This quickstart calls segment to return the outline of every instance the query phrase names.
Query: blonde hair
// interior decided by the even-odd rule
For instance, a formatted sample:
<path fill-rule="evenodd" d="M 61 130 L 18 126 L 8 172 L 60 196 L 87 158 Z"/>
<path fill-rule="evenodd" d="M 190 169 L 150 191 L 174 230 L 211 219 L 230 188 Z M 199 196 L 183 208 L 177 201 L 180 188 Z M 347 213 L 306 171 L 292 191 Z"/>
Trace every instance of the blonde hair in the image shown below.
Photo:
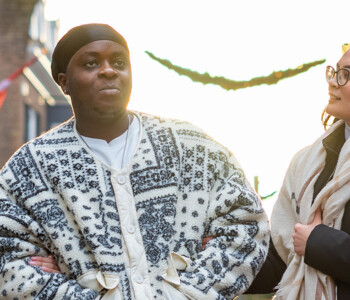
<path fill-rule="evenodd" d="M 321 121 L 323 125 L 325 130 L 326 130 L 332 125 L 338 121 L 339 119 L 334 117 L 326 112 L 326 108 L 325 108 L 322 113 L 321 117 Z"/>

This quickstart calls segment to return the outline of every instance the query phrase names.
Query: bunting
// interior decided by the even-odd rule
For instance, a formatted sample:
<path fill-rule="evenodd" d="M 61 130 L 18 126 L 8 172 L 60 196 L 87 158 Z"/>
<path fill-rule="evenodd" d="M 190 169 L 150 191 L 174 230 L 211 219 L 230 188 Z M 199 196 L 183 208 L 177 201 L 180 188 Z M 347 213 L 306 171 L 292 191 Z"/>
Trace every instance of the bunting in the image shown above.
<path fill-rule="evenodd" d="M 1 81 L 0 82 L 0 109 L 1 109 L 4 102 L 7 94 L 7 90 L 11 84 L 23 71 L 23 69 L 30 66 L 36 62 L 38 58 L 39 57 L 35 56 L 34 57 L 27 61 L 14 72 L 9 76 Z"/>

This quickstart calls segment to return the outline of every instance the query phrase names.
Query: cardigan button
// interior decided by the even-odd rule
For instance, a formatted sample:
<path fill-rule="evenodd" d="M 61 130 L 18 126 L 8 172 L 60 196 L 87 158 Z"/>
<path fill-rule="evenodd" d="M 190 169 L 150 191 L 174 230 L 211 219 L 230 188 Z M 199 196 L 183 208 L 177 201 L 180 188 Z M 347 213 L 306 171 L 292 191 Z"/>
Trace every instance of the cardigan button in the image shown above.
<path fill-rule="evenodd" d="M 120 174 L 117 178 L 117 182 L 121 185 L 125 184 L 126 182 L 126 180 L 125 176 L 121 175 Z"/>
<path fill-rule="evenodd" d="M 136 283 L 141 284 L 143 283 L 144 279 L 142 276 L 143 275 L 137 274 L 135 277 L 135 279 Z"/>
<path fill-rule="evenodd" d="M 130 224 L 127 228 L 127 231 L 131 234 L 135 232 L 135 226 L 131 225 Z"/>

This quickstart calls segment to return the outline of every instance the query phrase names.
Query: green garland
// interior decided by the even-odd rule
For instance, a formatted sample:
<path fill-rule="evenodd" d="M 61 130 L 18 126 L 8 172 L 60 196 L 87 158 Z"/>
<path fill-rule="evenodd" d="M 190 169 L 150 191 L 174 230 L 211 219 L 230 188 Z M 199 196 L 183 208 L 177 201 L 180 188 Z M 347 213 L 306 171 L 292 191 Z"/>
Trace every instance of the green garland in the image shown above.
<path fill-rule="evenodd" d="M 219 86 L 226 90 L 234 90 L 261 85 L 264 84 L 270 85 L 275 84 L 279 81 L 286 78 L 292 77 L 299 74 L 307 71 L 312 67 L 322 64 L 326 61 L 325 59 L 309 63 L 303 64 L 293 69 L 289 69 L 281 71 L 273 71 L 270 75 L 266 76 L 258 77 L 245 81 L 239 81 L 231 80 L 221 76 L 219 77 L 212 77 L 207 73 L 201 74 L 197 72 L 174 65 L 168 60 L 159 58 L 147 51 L 146 52 L 150 57 L 166 67 L 171 70 L 173 70 L 180 75 L 184 75 L 188 77 L 195 82 L 200 82 L 204 84 L 214 84 Z"/>

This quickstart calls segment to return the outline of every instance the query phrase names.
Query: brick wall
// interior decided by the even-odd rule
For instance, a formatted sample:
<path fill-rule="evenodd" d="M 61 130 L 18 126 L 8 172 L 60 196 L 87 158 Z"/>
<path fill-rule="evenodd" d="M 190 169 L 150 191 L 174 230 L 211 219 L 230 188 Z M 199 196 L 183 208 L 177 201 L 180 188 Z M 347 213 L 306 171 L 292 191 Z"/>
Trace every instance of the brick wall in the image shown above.
<path fill-rule="evenodd" d="M 1 39 L 0 46 L 0 80 L 7 77 L 27 60 L 26 53 L 26 48 L 28 40 L 28 28 L 32 11 L 34 6 L 39 0 L 0 0 L 0 35 Z M 19 146 L 23 145 L 24 140 L 25 113 L 24 101 L 20 91 L 21 76 L 15 80 L 9 88 L 6 100 L 0 113 L 0 168 Z"/>

